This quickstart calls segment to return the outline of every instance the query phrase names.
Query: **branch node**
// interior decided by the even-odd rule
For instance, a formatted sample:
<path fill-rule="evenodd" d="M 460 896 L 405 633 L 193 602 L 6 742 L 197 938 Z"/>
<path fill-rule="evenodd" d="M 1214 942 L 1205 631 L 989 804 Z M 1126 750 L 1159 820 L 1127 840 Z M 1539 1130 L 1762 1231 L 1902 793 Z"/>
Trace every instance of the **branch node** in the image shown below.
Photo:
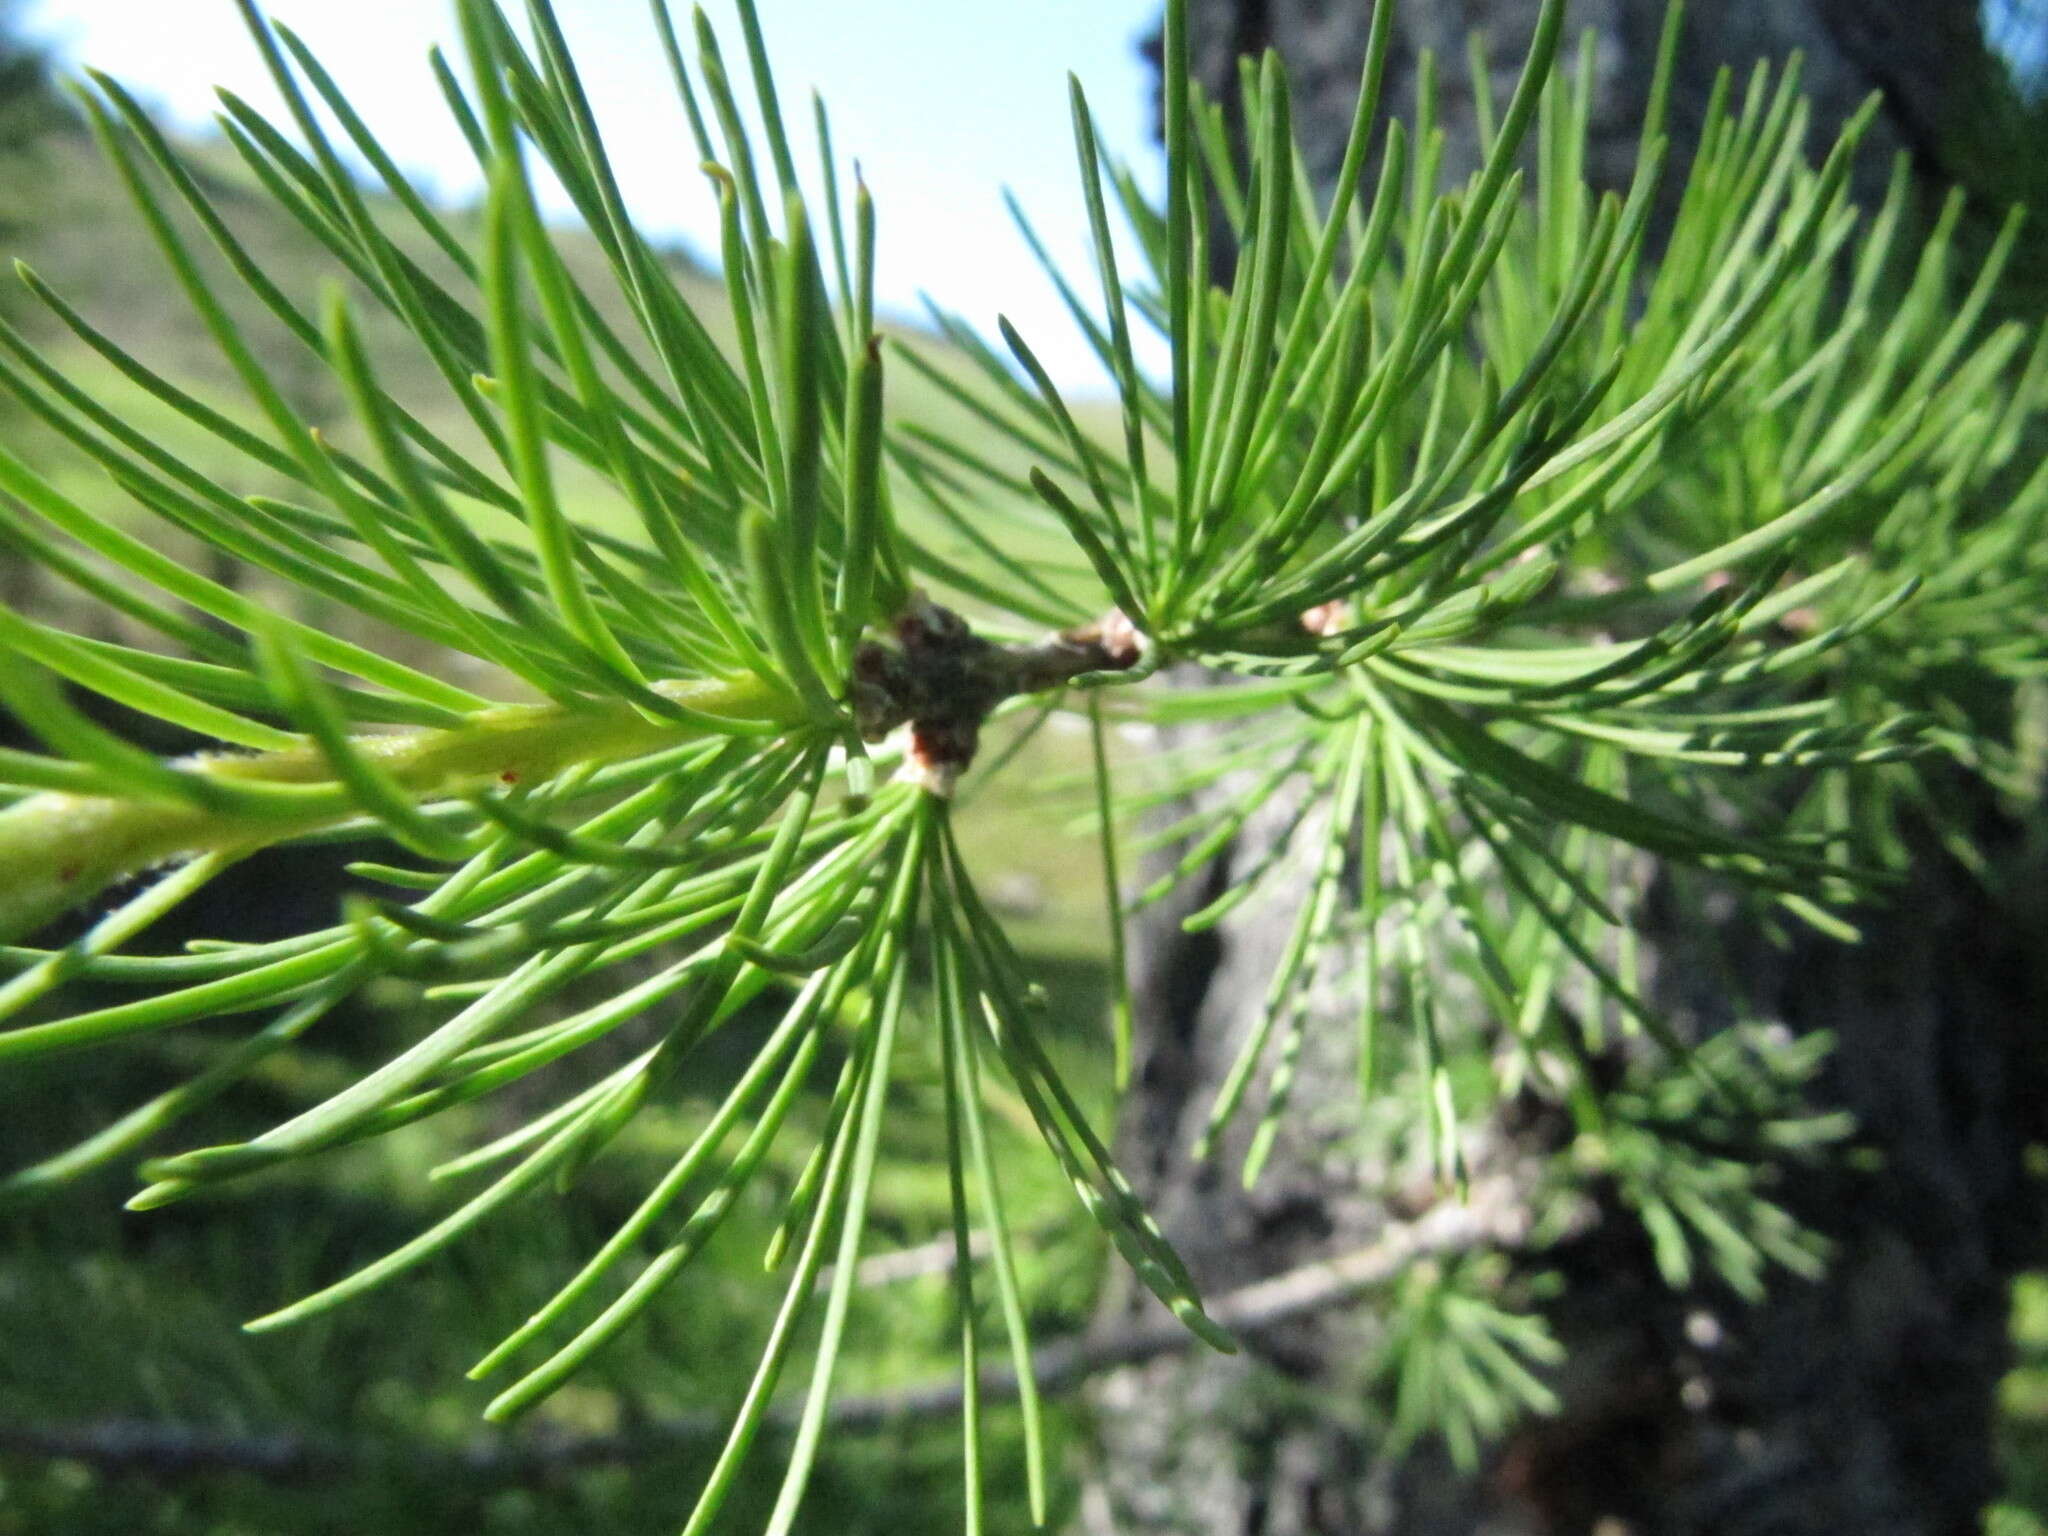
<path fill-rule="evenodd" d="M 890 625 L 888 637 L 867 639 L 855 653 L 848 693 L 861 738 L 874 743 L 907 724 L 912 743 L 900 776 L 944 797 L 975 757 L 982 722 L 996 705 L 1016 694 L 1054 690 L 1087 673 L 1135 668 L 1143 652 L 1143 638 L 1126 615 L 1114 608 L 1102 618 L 1028 646 L 1000 646 L 976 634 L 958 613 L 933 602 L 920 590 Z"/>

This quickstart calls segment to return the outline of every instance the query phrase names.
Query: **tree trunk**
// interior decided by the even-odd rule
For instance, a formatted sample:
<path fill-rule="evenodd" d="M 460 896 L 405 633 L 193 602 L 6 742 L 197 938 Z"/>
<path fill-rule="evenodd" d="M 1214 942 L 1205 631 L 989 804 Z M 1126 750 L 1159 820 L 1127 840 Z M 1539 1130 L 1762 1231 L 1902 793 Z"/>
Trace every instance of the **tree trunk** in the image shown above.
<path fill-rule="evenodd" d="M 1554 1116 L 1509 1104 L 1473 1146 L 1472 1224 L 1512 1262 L 1555 1272 L 1566 1282 L 1547 1315 L 1570 1354 L 1554 1380 L 1562 1411 L 1517 1429 L 1468 1475 L 1430 1443 L 1395 1457 L 1369 1379 L 1379 1320 L 1372 1298 L 1294 1318 L 1249 1338 L 1243 1356 L 1166 1356 L 1097 1383 L 1101 1452 L 1078 1523 L 1089 1535 L 1289 1536 L 1313 1532 L 1774 1536 L 1972 1532 L 1995 1489 L 1991 1434 L 1995 1387 L 2006 1363 L 2008 1279 L 2037 1255 L 2041 1202 L 2023 1167 L 2026 1146 L 2045 1135 L 2038 1027 L 2047 997 L 2042 857 L 1971 783 L 1953 792 L 1983 806 L 1978 841 L 1993 869 L 1982 882 L 1933 847 L 1853 948 L 1803 932 L 1772 940 L 1740 903 L 1678 902 L 1667 878 L 1646 869 L 1642 928 L 1651 1001 L 1696 1039 L 1747 1016 L 1838 1037 L 1823 1092 L 1857 1119 L 1864 1152 L 1782 1191 L 1786 1207 L 1836 1245 L 1824 1280 L 1779 1279 L 1759 1306 L 1708 1283 L 1679 1294 L 1660 1281 L 1648 1244 L 1628 1215 L 1592 1200 L 1566 1239 L 1526 1246 L 1534 1188 L 1564 1135 Z M 1335 1015 L 1311 1027 L 1282 1135 L 1255 1191 L 1238 1187 L 1248 1125 L 1205 1167 L 1188 1150 L 1260 1002 L 1292 913 L 1252 907 L 1212 934 L 1185 935 L 1178 921 L 1255 861 L 1287 816 L 1276 802 L 1176 908 L 1153 910 L 1132 938 L 1140 1055 L 1120 1134 L 1122 1156 L 1206 1292 L 1218 1293 L 1408 1231 L 1440 1195 L 1400 1184 L 1358 1153 L 1353 1029 Z M 1695 0 L 1674 89 L 1672 128 L 1682 156 L 1719 66 L 1804 49 L 1817 134 L 1831 132 L 1872 88 L 1887 94 L 1868 165 L 1881 185 L 1890 150 L 1905 149 L 1933 173 L 1955 82 L 1982 63 L 1971 0 Z M 1196 70 L 1212 91 L 1234 76 L 1233 54 L 1275 45 L 1287 60 L 1311 168 L 1332 175 L 1349 118 L 1370 9 L 1351 0 L 1194 0 Z M 1536 0 L 1399 0 L 1389 107 L 1407 113 L 1423 48 L 1442 59 L 1451 176 L 1473 161 L 1463 36 L 1484 26 L 1502 95 L 1529 35 Z M 1607 186 L 1627 180 L 1664 0 L 1584 0 L 1571 15 L 1598 32 L 1592 175 Z M 1102 1303 L 1106 1322 L 1148 1306 L 1122 1281 Z"/>

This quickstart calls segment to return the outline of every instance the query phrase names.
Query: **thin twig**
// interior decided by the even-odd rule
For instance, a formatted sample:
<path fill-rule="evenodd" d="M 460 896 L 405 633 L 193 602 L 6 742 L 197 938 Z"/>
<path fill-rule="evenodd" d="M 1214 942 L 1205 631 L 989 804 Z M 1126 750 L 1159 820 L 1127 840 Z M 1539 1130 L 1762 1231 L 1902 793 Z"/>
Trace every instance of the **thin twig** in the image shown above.
<path fill-rule="evenodd" d="M 707 1412 L 666 1418 L 610 1434 L 481 1436 L 456 1450 L 401 1450 L 376 1443 L 286 1432 L 247 1434 L 163 1421 L 116 1418 L 65 1425 L 0 1424 L 0 1455 L 85 1462 L 104 1469 L 162 1480 L 219 1472 L 240 1472 L 279 1482 L 325 1482 L 375 1469 L 464 1474 L 499 1481 L 530 1479 L 582 1467 L 631 1463 L 724 1433 L 722 1418 Z M 1485 1214 L 1487 1201 L 1440 1204 L 1414 1221 L 1391 1226 L 1367 1246 L 1258 1281 L 1215 1299 L 1208 1311 L 1217 1322 L 1244 1336 L 1344 1303 L 1391 1280 L 1418 1259 L 1470 1249 L 1506 1236 Z M 1162 1310 L 1124 1328 L 1051 1340 L 1033 1355 L 1033 1372 L 1043 1391 L 1067 1390 L 1096 1375 L 1186 1349 L 1194 1342 L 1187 1330 Z M 830 1423 L 839 1432 L 863 1432 L 958 1412 L 963 1394 L 958 1377 L 896 1390 L 841 1398 L 832 1405 Z M 1009 1368 L 991 1368 L 981 1375 L 984 1394 L 1015 1395 L 1018 1377 Z M 794 1420 L 794 1408 L 771 1417 L 780 1426 Z"/>

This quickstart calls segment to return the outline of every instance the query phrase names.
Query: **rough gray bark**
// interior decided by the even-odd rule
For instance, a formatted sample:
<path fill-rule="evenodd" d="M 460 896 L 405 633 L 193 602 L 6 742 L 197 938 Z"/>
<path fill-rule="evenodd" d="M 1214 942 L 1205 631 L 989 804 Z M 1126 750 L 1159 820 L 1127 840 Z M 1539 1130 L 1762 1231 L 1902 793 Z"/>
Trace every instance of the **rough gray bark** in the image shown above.
<path fill-rule="evenodd" d="M 1817 131 L 1831 133 L 1874 92 L 1882 92 L 1885 108 L 1868 141 L 1866 186 L 1881 186 L 1892 152 L 1906 149 L 1929 174 L 1945 172 L 1944 142 L 1953 126 L 1974 110 L 1986 69 L 1975 0 L 1694 0 L 1687 10 L 1671 100 L 1670 136 L 1681 151 L 1694 142 L 1718 71 L 1729 66 L 1740 80 L 1759 58 L 1779 64 L 1798 53 Z M 1276 48 L 1288 66 L 1297 126 L 1312 171 L 1327 179 L 1337 168 L 1352 112 L 1372 10 L 1371 0 L 1193 0 L 1189 23 L 1195 72 L 1227 108 L 1237 55 Z M 1486 35 L 1496 100 L 1511 89 L 1539 10 L 1536 0 L 1392 0 L 1396 7 L 1386 111 L 1412 119 L 1419 60 L 1426 51 L 1436 59 L 1448 177 L 1460 176 L 1477 163 L 1465 42 L 1475 30 Z M 1626 188 L 1665 14 L 1665 0 L 1570 0 L 1565 36 L 1594 38 L 1596 95 L 1590 131 L 1589 174 L 1601 187 Z"/>
<path fill-rule="evenodd" d="M 1087 1535 L 1352 1533 L 1817 1536 L 1846 1531 L 1902 1536 L 1971 1531 L 1995 1487 L 1989 1436 L 1995 1384 L 2005 1365 L 2007 1280 L 2038 1253 L 2040 1202 L 2021 1169 L 2025 1146 L 2045 1133 L 2038 1026 L 2047 996 L 2040 855 L 1987 808 L 1981 831 L 1997 872 L 1997 897 L 1932 848 L 1854 950 L 1801 934 L 1775 946 L 1737 903 L 1701 914 L 1649 873 L 1645 917 L 1653 998 L 1696 1036 L 1727 1025 L 1737 1009 L 1840 1037 L 1826 1092 L 1855 1115 L 1881 1167 L 1829 1172 L 1789 1190 L 1788 1205 L 1838 1246 L 1824 1282 L 1780 1281 L 1766 1305 L 1749 1308 L 1713 1286 L 1672 1294 L 1626 1217 L 1589 1206 L 1574 1237 L 1541 1257 L 1568 1282 L 1551 1320 L 1571 1355 L 1558 1380 L 1563 1412 L 1519 1431 L 1469 1478 L 1427 1448 L 1400 1462 L 1385 1455 L 1365 1375 L 1377 1328 L 1371 1304 L 1290 1320 L 1232 1360 L 1197 1353 L 1159 1359 L 1104 1380 L 1095 1391 L 1103 1450 L 1078 1522 Z M 1338 1017 L 1311 1031 L 1287 1126 L 1259 1187 L 1247 1195 L 1235 1177 L 1248 1128 L 1206 1169 L 1186 1157 L 1203 1114 L 1259 1004 L 1286 919 L 1251 910 L 1215 934 L 1183 935 L 1177 919 L 1208 898 L 1194 890 L 1177 910 L 1155 911 L 1133 940 L 1140 1052 L 1120 1150 L 1205 1290 L 1219 1291 L 1365 1244 L 1436 1196 L 1398 1188 L 1356 1154 L 1352 1030 Z M 1978 46 L 1966 0 L 1696 0 L 1673 97 L 1673 130 L 1681 151 L 1700 121 L 1716 67 L 1804 49 L 1818 132 L 1828 132 L 1876 87 L 1888 100 L 1868 162 L 1879 178 L 1894 148 L 1938 173 L 1941 125 Z M 1212 90 L 1234 73 L 1233 54 L 1272 44 L 1286 57 L 1312 167 L 1335 170 L 1371 10 L 1356 0 L 1194 0 L 1196 67 Z M 1409 110 L 1420 50 L 1454 61 L 1444 80 L 1453 174 L 1472 157 L 1462 37 L 1485 26 L 1502 93 L 1529 33 L 1535 0 L 1398 0 L 1391 109 Z M 1599 31 L 1593 175 L 1615 185 L 1628 175 L 1664 0 L 1583 0 L 1572 19 Z M 1529 1190 L 1559 1133 L 1546 1116 L 1507 1112 L 1475 1152 L 1474 1199 L 1492 1239 L 1513 1253 Z M 1228 856 L 1243 869 L 1285 814 L 1278 805 Z M 1105 1318 L 1142 1308 L 1126 1286 L 1104 1300 Z"/>

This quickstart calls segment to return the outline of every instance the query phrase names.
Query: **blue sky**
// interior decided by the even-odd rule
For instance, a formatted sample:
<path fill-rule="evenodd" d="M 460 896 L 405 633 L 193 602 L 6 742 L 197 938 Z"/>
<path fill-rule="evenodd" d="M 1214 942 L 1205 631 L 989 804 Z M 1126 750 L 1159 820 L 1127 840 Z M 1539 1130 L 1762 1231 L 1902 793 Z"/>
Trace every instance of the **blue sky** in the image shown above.
<path fill-rule="evenodd" d="M 2016 88 L 2031 105 L 2048 100 L 2048 0 L 1981 0 L 1980 12 L 1987 41 L 1995 51 L 2004 56 L 2013 73 Z"/>
<path fill-rule="evenodd" d="M 1160 170 L 1146 131 L 1149 83 L 1135 41 L 1156 16 L 1159 0 L 1034 0 L 1028 5 L 973 6 L 937 0 L 758 0 L 786 112 L 809 123 L 808 89 L 824 94 L 841 156 L 859 158 L 878 205 L 880 294 L 886 307 L 912 313 L 921 288 L 992 334 L 995 312 L 1008 312 L 1064 383 L 1094 387 L 1100 376 L 1004 212 L 999 188 L 1012 187 L 1061 261 L 1077 275 L 1093 270 L 1071 149 L 1065 73 L 1072 69 L 1087 90 L 1104 140 L 1156 186 Z M 715 250 L 715 217 L 642 0 L 555 0 L 637 217 L 649 228 Z M 451 8 L 434 0 L 269 0 L 266 9 L 308 41 L 401 163 L 446 197 L 473 196 L 478 182 L 461 140 L 445 117 L 424 63 L 428 46 L 453 42 Z M 23 19 L 67 60 L 107 70 L 156 105 L 169 120 L 195 128 L 208 123 L 219 84 L 282 116 L 231 0 L 30 0 Z M 730 0 L 706 3 L 731 58 L 740 48 Z"/>

